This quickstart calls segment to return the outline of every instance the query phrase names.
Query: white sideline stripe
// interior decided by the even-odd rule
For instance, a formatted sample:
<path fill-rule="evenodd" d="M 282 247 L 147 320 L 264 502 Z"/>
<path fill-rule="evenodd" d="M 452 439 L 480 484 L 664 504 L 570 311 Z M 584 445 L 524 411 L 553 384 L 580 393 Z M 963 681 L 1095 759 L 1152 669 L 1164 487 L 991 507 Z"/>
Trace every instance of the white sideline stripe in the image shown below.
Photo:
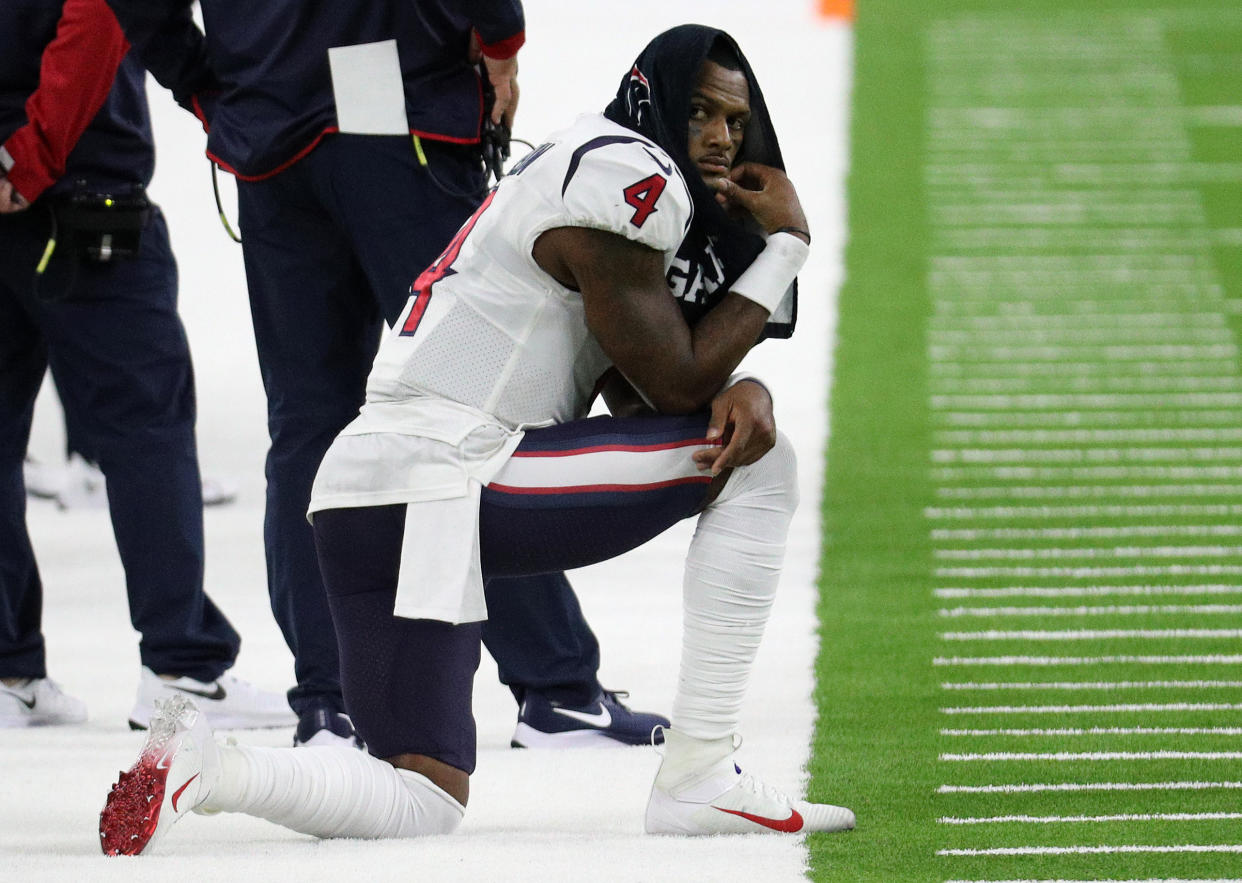
<path fill-rule="evenodd" d="M 1218 655 L 1174 655 L 1156 656 L 1122 655 L 1086 657 L 1032 656 L 1017 655 L 978 657 L 934 657 L 932 666 L 1074 666 L 1121 664 L 1160 665 L 1190 665 L 1197 664 L 1242 665 L 1242 654 Z"/>
<path fill-rule="evenodd" d="M 1242 703 L 1178 703 L 1141 703 L 1094 705 L 1055 705 L 948 707 L 941 707 L 938 712 L 948 715 L 975 714 L 1052 714 L 1097 713 L 1164 712 L 1200 711 L 1242 711 Z"/>
<path fill-rule="evenodd" d="M 1207 604 L 1203 605 L 1113 605 L 1068 607 L 1040 606 L 939 608 L 938 615 L 944 618 L 976 617 L 982 618 L 1037 616 L 1059 617 L 1072 616 L 1102 616 L 1107 615 L 1126 616 L 1160 614 L 1220 615 L 1242 613 L 1242 605 Z"/>
<path fill-rule="evenodd" d="M 1052 641 L 1143 638 L 1197 639 L 1242 638 L 1242 629 L 1119 629 L 1101 630 L 1082 629 L 1078 630 L 1017 630 L 1011 631 L 995 630 L 940 633 L 939 638 L 948 641 L 988 641 L 1011 640 Z"/>
<path fill-rule="evenodd" d="M 1192 759 L 1199 760 L 1233 760 L 1242 759 L 1242 751 L 1207 752 L 1162 750 L 1146 752 L 1059 752 L 1042 753 L 1004 752 L 980 753 L 942 753 L 938 759 L 943 762 L 1044 761 L 1073 762 L 1078 761 Z"/>
<path fill-rule="evenodd" d="M 1242 727 L 1152 727 L 1139 726 L 1135 727 L 1049 728 L 1029 728 L 961 729 L 943 728 L 938 732 L 943 736 L 963 736 L 982 737 L 1005 736 L 1016 737 L 1039 736 L 1149 735 L 1242 735 Z"/>
<path fill-rule="evenodd" d="M 1051 578 L 1084 579 L 1167 576 L 1185 577 L 1190 576 L 1214 577 L 1227 576 L 1242 576 L 1242 565 L 1180 565 L 1143 565 L 1128 567 L 1031 567 L 1009 566 L 979 567 L 939 567 L 933 569 L 933 575 L 939 579 L 1026 578 Z"/>
<path fill-rule="evenodd" d="M 1227 820 L 1242 819 L 1242 813 L 1228 812 L 1203 812 L 1201 813 L 1148 813 L 1132 814 L 1057 816 L 1012 815 L 985 817 L 941 817 L 937 819 L 938 824 L 957 825 L 966 825 L 1000 823 L 1031 823 L 1035 824 L 1086 823 L 1124 821 L 1176 821 Z"/>
<path fill-rule="evenodd" d="M 1095 791 L 1210 790 L 1242 790 L 1242 782 L 1238 781 L 1208 782 L 1194 781 L 1184 782 L 1161 782 L 1139 783 L 1124 782 L 1114 783 L 1032 783 L 1001 785 L 942 785 L 937 789 L 938 793 L 1006 793 Z"/>
<path fill-rule="evenodd" d="M 1229 689 L 1242 687 L 1242 681 L 1202 680 L 1160 680 L 1156 681 L 1079 682 L 944 682 L 940 684 L 942 690 L 953 691 L 1048 690 L 1117 690 L 1140 689 Z"/>
<path fill-rule="evenodd" d="M 939 849 L 936 854 L 940 856 L 1040 855 L 1139 853 L 1242 853 L 1242 844 L 1220 844 L 1216 845 L 1196 844 L 1160 845 L 1074 846 L 1064 847 L 1044 846 L 976 848 L 964 849 Z"/>
<path fill-rule="evenodd" d="M 1016 586 L 992 588 L 940 587 L 933 590 L 933 596 L 940 598 L 1052 597 L 1090 597 L 1115 595 L 1126 596 L 1179 595 L 1225 595 L 1242 594 L 1242 585 L 1208 584 L 1204 585 L 1133 585 L 1070 587 L 1026 587 Z"/>
<path fill-rule="evenodd" d="M 938 560 L 965 561 L 994 560 L 1053 560 L 1077 558 L 1094 559 L 1127 558 L 1233 558 L 1242 557 L 1242 546 L 1192 545 L 1188 546 L 1129 546 L 1074 548 L 993 548 L 971 549 L 933 549 L 933 557 Z"/>

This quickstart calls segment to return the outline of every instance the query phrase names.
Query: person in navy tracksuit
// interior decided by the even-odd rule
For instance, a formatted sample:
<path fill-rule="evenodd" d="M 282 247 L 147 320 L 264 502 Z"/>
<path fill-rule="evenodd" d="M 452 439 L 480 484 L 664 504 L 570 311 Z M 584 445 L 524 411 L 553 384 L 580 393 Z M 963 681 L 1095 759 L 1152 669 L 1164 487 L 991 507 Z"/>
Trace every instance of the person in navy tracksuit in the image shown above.
<path fill-rule="evenodd" d="M 129 55 L 120 27 L 103 0 L 6 0 L 0 7 L 0 680 L 0 726 L 71 723 L 85 719 L 85 707 L 48 680 L 41 615 L 43 589 L 26 526 L 22 465 L 30 435 L 34 403 L 49 363 L 57 375 L 67 418 L 106 476 L 113 528 L 125 574 L 132 626 L 141 634 L 140 656 L 147 680 L 130 720 L 139 726 L 149 719 L 157 675 L 187 677 L 206 686 L 234 664 L 240 637 L 204 591 L 202 499 L 195 435 L 195 389 L 187 340 L 176 309 L 178 280 L 164 219 L 144 195 L 155 165 L 143 70 Z M 107 216 L 98 224 L 83 215 L 102 211 Z"/>
<path fill-rule="evenodd" d="M 303 721 L 296 738 L 302 742 L 325 730 L 351 738 L 341 699 L 336 641 L 306 513 L 314 476 L 327 446 L 359 410 L 383 320 L 393 321 L 406 303 L 411 282 L 438 254 L 482 198 L 486 183 L 479 156 L 484 90 L 475 63 L 480 55 L 498 96 L 493 116 L 511 118 L 516 102 L 516 53 L 524 41 L 524 17 L 519 0 L 379 0 L 324 3 L 202 0 L 204 34 L 191 20 L 191 0 L 108 0 L 147 69 L 205 123 L 209 158 L 237 178 L 242 241 L 259 362 L 267 396 L 270 439 L 265 539 L 271 605 L 295 658 L 296 684 L 289 701 Z M 554 712 L 558 706 L 608 712 L 605 735 L 621 742 L 645 742 L 662 717 L 631 712 L 598 683 L 599 646 L 564 575 L 550 574 L 489 585 L 485 642 L 521 706 L 522 723 L 551 735 L 591 725 Z M 394 97 L 376 116 L 363 112 L 385 90 Z"/>

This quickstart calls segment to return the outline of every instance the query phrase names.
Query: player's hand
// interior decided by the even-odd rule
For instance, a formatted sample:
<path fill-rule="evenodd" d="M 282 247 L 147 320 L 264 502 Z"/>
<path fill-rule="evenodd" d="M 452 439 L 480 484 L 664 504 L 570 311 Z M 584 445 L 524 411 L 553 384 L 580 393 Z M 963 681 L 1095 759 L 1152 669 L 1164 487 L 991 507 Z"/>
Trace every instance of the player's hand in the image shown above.
<path fill-rule="evenodd" d="M 776 430 L 771 397 L 763 386 L 753 381 L 743 380 L 720 392 L 712 402 L 707 439 L 721 439 L 721 447 L 698 450 L 692 456 L 700 470 L 716 476 L 726 468 L 748 465 L 757 461 L 773 447 L 776 441 Z"/>
<path fill-rule="evenodd" d="M 0 176 L 0 214 L 7 214 L 19 212 L 29 207 L 29 202 L 16 191 L 7 177 Z"/>
<path fill-rule="evenodd" d="M 734 167 L 727 178 L 717 180 L 717 200 L 727 209 L 741 208 L 748 212 L 770 234 L 788 226 L 804 230 L 809 229 L 805 215 L 794 187 L 783 171 L 756 163 L 743 163 Z"/>

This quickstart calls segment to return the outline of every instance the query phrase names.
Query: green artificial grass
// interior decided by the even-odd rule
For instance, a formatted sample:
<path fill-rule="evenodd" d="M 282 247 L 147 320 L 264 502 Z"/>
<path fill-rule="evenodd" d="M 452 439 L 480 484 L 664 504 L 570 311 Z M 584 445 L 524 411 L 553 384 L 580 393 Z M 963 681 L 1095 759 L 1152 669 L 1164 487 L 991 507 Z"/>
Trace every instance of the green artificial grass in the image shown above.
<path fill-rule="evenodd" d="M 1242 809 L 1242 781 L 1242 688 L 1242 639 L 1242 372 L 1236 346 L 1242 326 L 1242 9 L 1234 2 L 1133 3 L 1098 0 L 941 1 L 860 0 L 857 18 L 846 281 L 841 295 L 825 485 L 816 701 L 819 717 L 811 759 L 810 798 L 851 806 L 859 819 L 855 832 L 809 837 L 811 879 L 825 881 L 1225 879 L 1242 876 L 1242 820 L 1226 817 Z M 1148 815 L 1183 814 L 1187 819 L 947 824 L 937 819 Z M 1091 664 L 934 665 L 935 659 L 1005 656 L 1109 659 Z M 982 792 L 970 788 L 1093 784 L 1127 788 Z M 951 851 L 1041 847 L 1046 854 L 960 855 Z M 941 730 L 996 730 L 1024 734 L 946 735 Z M 1050 588 L 1063 594 L 978 594 Z M 1029 710 L 943 713 L 943 708 Z M 1220 732 L 1141 732 L 1169 727 Z"/>

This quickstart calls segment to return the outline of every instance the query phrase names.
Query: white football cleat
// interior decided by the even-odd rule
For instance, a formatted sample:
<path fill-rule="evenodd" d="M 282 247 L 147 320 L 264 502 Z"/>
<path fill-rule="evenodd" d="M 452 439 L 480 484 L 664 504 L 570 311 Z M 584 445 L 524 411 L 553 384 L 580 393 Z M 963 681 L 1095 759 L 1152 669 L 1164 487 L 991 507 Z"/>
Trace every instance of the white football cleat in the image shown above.
<path fill-rule="evenodd" d="M 85 703 L 64 693 L 55 682 L 47 678 L 25 679 L 20 684 L 8 685 L 0 681 L 0 728 L 11 728 L 82 723 L 88 718 Z"/>
<path fill-rule="evenodd" d="M 129 718 L 131 729 L 145 729 L 152 719 L 157 703 L 178 696 L 189 696 L 213 729 L 257 729 L 294 726 L 299 722 L 282 694 L 263 690 L 246 681 L 225 672 L 213 682 L 201 682 L 188 677 L 166 680 L 144 666 L 141 671 L 137 697 Z"/>
<path fill-rule="evenodd" d="M 99 832 L 102 851 L 107 855 L 138 855 L 161 838 L 177 820 L 204 803 L 220 776 L 220 759 L 212 732 L 205 718 L 185 696 L 175 695 L 160 704 L 151 720 L 147 737 L 137 760 L 128 772 L 122 772 L 110 791 L 100 815 Z"/>
<path fill-rule="evenodd" d="M 707 741 L 692 738 L 666 728 L 664 757 L 654 783 L 646 812 L 645 829 L 649 834 L 702 835 L 756 833 L 782 833 L 837 832 L 855 828 L 855 815 L 845 807 L 795 800 L 741 771 L 733 762 L 735 746 L 733 737 Z"/>

